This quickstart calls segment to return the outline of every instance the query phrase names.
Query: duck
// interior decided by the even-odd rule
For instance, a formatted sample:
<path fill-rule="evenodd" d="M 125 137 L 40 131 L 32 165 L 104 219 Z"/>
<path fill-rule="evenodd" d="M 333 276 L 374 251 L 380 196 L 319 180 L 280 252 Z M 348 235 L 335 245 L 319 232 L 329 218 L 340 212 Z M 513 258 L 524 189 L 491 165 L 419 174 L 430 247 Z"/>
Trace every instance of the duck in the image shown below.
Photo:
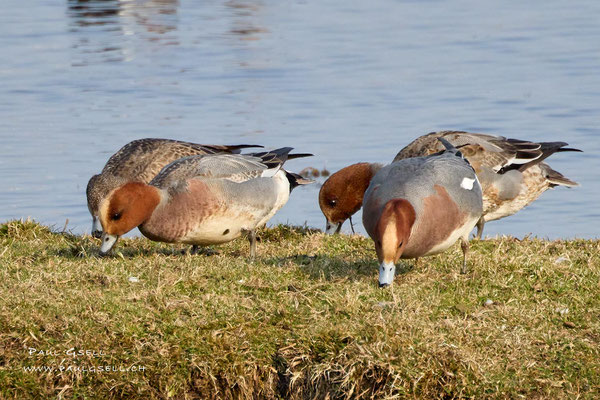
<path fill-rule="evenodd" d="M 93 175 L 88 182 L 86 192 L 88 209 L 92 217 L 92 228 L 91 232 L 93 237 L 100 238 L 102 234 L 102 227 L 98 218 L 99 205 L 109 192 L 127 182 L 136 182 L 149 183 L 159 172 L 165 166 L 171 162 L 186 156 L 205 154 L 230 153 L 235 154 L 240 153 L 243 148 L 260 148 L 264 146 L 243 144 L 237 145 L 206 145 L 170 139 L 152 138 L 144 138 L 129 142 L 110 157 L 100 174 Z"/>
<path fill-rule="evenodd" d="M 168 164 L 148 183 L 138 182 L 128 182 L 110 191 L 100 204 L 98 217 L 103 229 L 100 251 L 100 255 L 107 255 L 121 236 L 138 226 L 142 234 L 151 240 L 170 243 L 184 243 L 193 245 L 193 253 L 200 246 L 225 243 L 234 240 L 246 232 L 250 243 L 250 257 L 254 259 L 256 252 L 256 229 L 263 226 L 286 203 L 293 188 L 314 182 L 282 168 L 287 159 L 313 156 L 307 153 L 290 154 L 292 147 L 284 147 L 275 150 L 248 154 L 233 154 L 221 153 L 183 157 Z"/>
<path fill-rule="evenodd" d="M 582 152 L 578 149 L 565 147 L 567 142 L 535 142 L 488 134 L 446 130 L 427 134 L 417 138 L 397 153 L 392 162 L 408 158 L 430 155 L 445 149 L 437 138 L 443 138 L 458 148 L 475 169 L 483 189 L 484 211 L 481 220 L 477 224 L 476 238 L 481 239 L 485 223 L 503 218 L 514 214 L 534 201 L 545 191 L 556 186 L 574 187 L 579 185 L 551 168 L 544 160 L 553 154 L 559 152 Z M 326 219 L 326 233 L 339 233 L 345 220 L 349 218 L 362 207 L 362 196 L 371 178 L 383 167 L 383 163 L 357 163 L 344 168 L 331 175 L 324 183 L 319 192 L 319 205 Z"/>
<path fill-rule="evenodd" d="M 474 169 L 456 148 L 443 138 L 438 138 L 446 150 L 429 156 L 401 159 L 379 169 L 370 182 L 364 194 L 363 225 L 374 243 L 379 263 L 379 287 L 391 286 L 395 275 L 396 263 L 399 258 L 417 258 L 443 252 L 460 239 L 463 256 L 462 273 L 466 273 L 467 254 L 469 249 L 468 236 L 483 213 L 482 189 Z"/>

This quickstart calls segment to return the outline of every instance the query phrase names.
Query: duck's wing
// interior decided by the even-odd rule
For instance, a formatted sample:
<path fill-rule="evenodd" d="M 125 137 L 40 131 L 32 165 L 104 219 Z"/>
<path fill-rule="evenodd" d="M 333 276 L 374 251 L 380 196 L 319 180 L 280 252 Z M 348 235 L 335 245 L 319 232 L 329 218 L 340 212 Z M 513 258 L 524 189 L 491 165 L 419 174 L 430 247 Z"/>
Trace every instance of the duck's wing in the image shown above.
<path fill-rule="evenodd" d="M 501 173 L 505 172 L 511 169 L 517 169 L 522 172 L 532 166 L 540 163 L 553 154 L 559 152 L 582 152 L 582 150 L 574 148 L 564 147 L 569 144 L 565 142 L 540 142 L 540 148 L 539 150 L 541 153 L 540 157 L 526 163 L 522 164 L 511 165 L 504 167 Z"/>
<path fill-rule="evenodd" d="M 248 153 L 247 155 L 257 157 L 261 159 L 264 164 L 272 166 L 277 165 L 282 165 L 288 160 L 306 157 L 313 156 L 313 154 L 307 153 L 298 153 L 290 154 L 290 151 L 294 149 L 290 147 L 284 147 L 269 151 Z"/>
<path fill-rule="evenodd" d="M 283 164 L 288 158 L 291 147 L 244 155 L 238 154 L 224 154 L 198 155 L 181 158 L 172 162 L 163 168 L 149 184 L 163 188 L 178 187 L 189 179 L 197 178 L 202 179 L 223 179 L 235 182 L 241 182 L 260 177 L 272 177 L 278 172 Z"/>
<path fill-rule="evenodd" d="M 433 154 L 445 150 L 443 145 L 437 138 L 444 138 L 460 151 L 469 161 L 477 171 L 480 167 L 487 167 L 496 172 L 509 165 L 521 165 L 526 164 L 541 157 L 543 153 L 540 149 L 542 145 L 538 143 L 515 139 L 508 139 L 502 136 L 498 136 L 460 131 L 442 131 L 432 133 L 419 137 L 404 148 L 395 156 L 394 161 L 406 158 Z"/>
<path fill-rule="evenodd" d="M 262 175 L 269 167 L 261 162 L 261 159 L 253 156 L 232 154 L 215 154 L 211 155 L 198 155 L 181 158 L 172 162 L 163 168 L 152 180 L 149 184 L 159 187 L 165 187 L 170 186 L 173 182 L 184 181 L 188 179 L 198 178 L 215 179 L 226 179 L 237 182 L 242 182 Z"/>

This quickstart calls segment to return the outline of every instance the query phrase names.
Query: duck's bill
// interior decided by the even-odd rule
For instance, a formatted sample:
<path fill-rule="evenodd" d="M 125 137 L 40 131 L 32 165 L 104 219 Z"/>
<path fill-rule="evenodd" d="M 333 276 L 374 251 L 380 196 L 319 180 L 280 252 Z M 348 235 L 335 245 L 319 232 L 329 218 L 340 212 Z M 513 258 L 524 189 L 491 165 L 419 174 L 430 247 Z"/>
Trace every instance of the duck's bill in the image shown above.
<path fill-rule="evenodd" d="M 325 232 L 328 234 L 338 234 L 341 230 L 341 229 L 343 222 L 335 223 L 333 223 L 327 220 L 326 223 L 326 228 Z"/>
<path fill-rule="evenodd" d="M 92 231 L 92 236 L 96 238 L 101 238 L 102 234 L 102 226 L 98 218 L 99 217 L 94 216 L 93 218 Z"/>
<path fill-rule="evenodd" d="M 381 288 L 389 286 L 393 284 L 395 273 L 395 264 L 392 262 L 383 262 L 380 264 L 379 275 L 379 287 Z"/>
<path fill-rule="evenodd" d="M 111 235 L 103 232 L 102 237 L 102 241 L 100 249 L 100 255 L 104 256 L 108 254 L 114 246 L 118 240 L 119 236 L 115 235 Z"/>

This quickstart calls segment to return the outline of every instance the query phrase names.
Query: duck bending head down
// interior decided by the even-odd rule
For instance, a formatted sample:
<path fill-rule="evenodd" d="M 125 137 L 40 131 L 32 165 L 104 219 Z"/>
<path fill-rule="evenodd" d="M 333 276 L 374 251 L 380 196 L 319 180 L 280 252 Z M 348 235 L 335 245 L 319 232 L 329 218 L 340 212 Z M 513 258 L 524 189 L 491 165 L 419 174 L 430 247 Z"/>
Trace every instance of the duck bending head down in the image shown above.
<path fill-rule="evenodd" d="M 92 218 L 92 236 L 100 238 L 102 234 L 102 226 L 99 219 L 99 208 L 102 202 L 111 191 L 129 182 L 139 182 L 148 183 L 169 163 L 185 156 L 224 153 L 239 153 L 243 149 L 253 147 L 264 147 L 259 145 L 240 144 L 236 145 L 212 145 L 200 144 L 169 139 L 152 138 L 136 139 L 126 144 L 109 158 L 101 173 L 91 177 L 86 188 L 87 205 Z"/>
<path fill-rule="evenodd" d="M 119 237 L 136 227 L 149 239 L 169 243 L 184 243 L 201 246 L 228 242 L 247 232 L 250 242 L 250 256 L 254 257 L 256 245 L 255 229 L 264 225 L 288 200 L 291 190 L 295 187 L 313 182 L 281 168 L 287 159 L 309 156 L 310 154 L 289 154 L 292 148 L 287 147 L 270 151 L 244 155 L 231 154 L 198 155 L 181 158 L 165 166 L 149 184 L 138 182 L 127 183 L 111 191 L 100 206 L 99 217 L 103 230 L 100 254 L 105 255 L 113 248 Z"/>
<path fill-rule="evenodd" d="M 458 239 L 462 239 L 463 260 L 462 273 L 466 272 L 466 260 L 468 249 L 468 235 L 482 215 L 483 209 L 481 187 L 472 167 L 452 145 L 444 139 L 440 139 L 445 145 L 447 150 L 432 156 L 411 158 L 398 161 L 380 169 L 375 175 L 365 193 L 364 200 L 363 223 L 368 233 L 374 242 L 379 264 L 379 286 L 384 287 L 393 284 L 395 272 L 395 264 L 399 258 L 416 258 L 442 252 L 454 244 Z"/>

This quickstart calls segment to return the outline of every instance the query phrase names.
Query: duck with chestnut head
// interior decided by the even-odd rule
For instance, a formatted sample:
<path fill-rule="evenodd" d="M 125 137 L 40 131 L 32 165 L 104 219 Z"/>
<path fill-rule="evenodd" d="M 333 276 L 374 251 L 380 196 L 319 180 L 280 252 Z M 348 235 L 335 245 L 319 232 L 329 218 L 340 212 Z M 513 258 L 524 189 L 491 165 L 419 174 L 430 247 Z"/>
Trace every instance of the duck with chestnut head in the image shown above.
<path fill-rule="evenodd" d="M 466 264 L 468 248 L 468 235 L 482 215 L 483 207 L 481 186 L 472 167 L 452 145 L 444 139 L 440 139 L 448 150 L 432 156 L 410 158 L 398 161 L 382 168 L 373 176 L 364 196 L 363 223 L 369 235 L 373 239 L 379 263 L 379 286 L 384 287 L 393 284 L 396 262 L 401 258 L 416 258 L 439 253 L 447 249 L 460 239 L 462 240 L 463 260 L 462 273 L 466 272 Z"/>
<path fill-rule="evenodd" d="M 160 171 L 164 167 L 171 162 L 186 156 L 225 153 L 238 154 L 243 148 L 263 147 L 259 145 L 206 145 L 170 139 L 147 138 L 138 139 L 128 143 L 109 158 L 101 173 L 91 177 L 88 183 L 86 191 L 88 209 L 93 218 L 92 225 L 92 236 L 100 238 L 102 234 L 102 226 L 98 217 L 100 205 L 111 191 L 126 183 L 133 182 L 149 183 Z"/>
<path fill-rule="evenodd" d="M 266 152 L 254 153 L 246 155 L 229 154 L 198 155 L 181 158 L 169 164 L 148 184 L 140 182 L 129 182 L 111 191 L 99 207 L 99 217 L 103 230 L 100 252 L 103 256 L 112 249 L 119 237 L 136 227 L 147 237 L 152 240 L 171 243 L 185 243 L 197 246 L 225 243 L 247 233 L 251 244 L 250 255 L 254 257 L 256 250 L 255 230 L 263 225 L 288 201 L 291 190 L 295 187 L 313 182 L 282 168 L 287 159 L 309 156 L 312 154 L 288 154 L 293 148 L 288 147 Z"/>

